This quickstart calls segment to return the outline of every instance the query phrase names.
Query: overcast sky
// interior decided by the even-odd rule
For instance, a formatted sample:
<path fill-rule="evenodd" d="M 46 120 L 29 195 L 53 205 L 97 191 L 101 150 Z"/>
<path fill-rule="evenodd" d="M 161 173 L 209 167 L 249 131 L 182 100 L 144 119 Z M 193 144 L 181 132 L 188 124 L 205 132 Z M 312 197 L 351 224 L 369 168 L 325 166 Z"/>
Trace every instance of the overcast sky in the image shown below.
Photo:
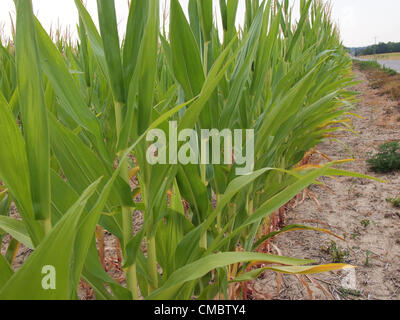
<path fill-rule="evenodd" d="M 376 41 L 381 42 L 387 42 L 389 41 L 400 42 L 400 21 L 399 17 L 400 9 L 400 0 L 332 0 L 333 12 L 332 11 L 333 19 L 338 23 L 343 41 L 346 46 L 363 46 L 372 44 Z M 75 33 L 75 26 L 77 22 L 77 13 L 73 0 L 33 0 L 34 10 L 37 15 L 44 26 L 49 30 L 52 25 L 56 27 L 59 23 L 63 28 L 69 26 L 74 37 Z M 5 35 L 10 35 L 10 22 L 9 13 L 15 16 L 15 12 L 13 0 L 0 0 L 0 27 Z M 127 13 L 127 0 L 115 0 L 121 33 L 123 32 L 126 21 Z M 86 0 L 87 6 L 93 17 L 97 17 L 96 8 L 96 0 Z M 244 4 L 245 0 L 239 0 L 240 5 L 239 12 L 239 21 L 243 20 Z M 183 7 L 186 7 L 188 0 L 180 0 Z M 292 4 L 298 4 L 300 0 L 290 0 Z M 213 0 L 216 4 L 220 1 Z M 169 0 L 162 0 L 163 3 Z"/>

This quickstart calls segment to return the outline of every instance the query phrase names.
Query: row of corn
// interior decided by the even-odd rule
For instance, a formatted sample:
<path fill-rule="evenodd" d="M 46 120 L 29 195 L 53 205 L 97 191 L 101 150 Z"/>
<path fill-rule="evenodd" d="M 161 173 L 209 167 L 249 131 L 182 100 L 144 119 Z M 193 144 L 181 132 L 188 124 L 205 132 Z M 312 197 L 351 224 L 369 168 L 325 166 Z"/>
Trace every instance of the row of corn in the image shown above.
<path fill-rule="evenodd" d="M 99 28 L 80 0 L 74 0 L 79 15 L 78 40 L 51 37 L 34 16 L 31 0 L 16 0 L 16 20 L 13 38 L 0 46 L 0 239 L 10 239 L 4 255 L 0 255 L 0 299 L 77 299 L 80 280 L 86 281 L 98 299 L 180 299 L 228 297 L 228 288 L 233 283 L 253 280 L 267 270 L 288 274 L 307 274 L 342 269 L 347 265 L 315 265 L 315 261 L 258 253 L 257 247 L 272 236 L 266 233 L 260 240 L 259 232 L 264 220 L 311 184 L 321 184 L 317 179 L 322 176 L 355 175 L 338 169 L 336 161 L 322 166 L 296 166 L 310 149 L 337 130 L 349 130 L 347 119 L 355 95 L 346 88 L 352 85 L 351 61 L 345 52 L 327 7 L 319 1 L 300 0 L 300 16 L 296 21 L 289 1 L 265 1 L 245 0 L 245 22 L 239 29 L 236 24 L 239 0 L 220 0 L 218 13 L 212 0 L 189 0 L 187 11 L 178 0 L 170 0 L 169 27 L 160 22 L 160 0 L 136 0 L 130 2 L 128 19 L 123 39 L 119 36 L 114 0 L 97 0 Z M 204 129 L 254 130 L 254 167 L 247 175 L 237 176 L 238 164 L 150 164 L 147 158 L 150 143 L 146 137 L 154 129 L 167 130 L 172 120 L 179 130 L 191 129 L 200 132 Z M 98 254 L 95 231 L 100 226 L 118 240 L 122 249 L 124 280 L 123 285 L 104 271 Z M 20 244 L 34 251 L 16 272 L 11 267 Z M 222 142 L 219 149 L 222 160 L 226 151 Z M 139 217 L 143 217 L 139 230 L 134 229 Z M 222 19 L 222 29 L 215 26 L 218 19 Z M 10 215 L 14 203 L 18 212 Z M 227 271 L 235 264 L 235 274 Z"/>

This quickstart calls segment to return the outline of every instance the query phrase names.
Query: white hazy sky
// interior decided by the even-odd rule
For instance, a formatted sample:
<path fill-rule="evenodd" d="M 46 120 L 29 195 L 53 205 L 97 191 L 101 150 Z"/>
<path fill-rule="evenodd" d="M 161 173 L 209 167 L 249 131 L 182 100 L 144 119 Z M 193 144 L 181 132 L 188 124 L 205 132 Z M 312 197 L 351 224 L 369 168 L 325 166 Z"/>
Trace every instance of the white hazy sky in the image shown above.
<path fill-rule="evenodd" d="M 381 42 L 387 42 L 389 41 L 400 42 L 400 21 L 399 17 L 400 7 L 400 0 L 331 0 L 333 8 L 332 14 L 334 20 L 338 23 L 343 41 L 346 46 L 363 46 L 372 44 L 376 41 Z M 77 21 L 77 12 L 73 0 L 33 0 L 34 10 L 42 23 L 49 31 L 51 26 L 55 26 L 60 25 L 64 28 L 69 26 L 73 36 L 76 35 L 75 28 Z M 15 17 L 15 12 L 13 0 L 0 0 L 0 28 L 6 36 L 10 35 L 10 19 L 9 14 Z M 122 34 L 126 22 L 127 14 L 127 0 L 115 0 L 119 23 Z M 97 18 L 96 7 L 96 0 L 86 0 L 87 7 L 93 17 Z M 239 0 L 240 5 L 239 10 L 239 21 L 243 20 L 244 4 L 245 0 Z M 180 0 L 183 7 L 187 7 L 188 0 Z M 290 0 L 292 4 L 298 5 L 299 0 Z M 168 2 L 168 0 L 162 0 L 162 3 Z M 214 0 L 216 4 L 219 2 Z"/>

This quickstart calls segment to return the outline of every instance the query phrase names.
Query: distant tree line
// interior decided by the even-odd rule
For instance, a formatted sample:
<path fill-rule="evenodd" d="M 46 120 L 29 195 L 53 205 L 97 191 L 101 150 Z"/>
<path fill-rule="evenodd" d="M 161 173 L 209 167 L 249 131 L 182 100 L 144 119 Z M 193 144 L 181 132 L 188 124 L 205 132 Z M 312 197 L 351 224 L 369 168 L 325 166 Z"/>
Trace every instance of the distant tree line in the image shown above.
<path fill-rule="evenodd" d="M 385 43 L 381 42 L 381 43 L 362 48 L 356 48 L 354 53 L 356 57 L 357 56 L 368 55 L 389 53 L 400 52 L 400 42 L 391 42 Z"/>

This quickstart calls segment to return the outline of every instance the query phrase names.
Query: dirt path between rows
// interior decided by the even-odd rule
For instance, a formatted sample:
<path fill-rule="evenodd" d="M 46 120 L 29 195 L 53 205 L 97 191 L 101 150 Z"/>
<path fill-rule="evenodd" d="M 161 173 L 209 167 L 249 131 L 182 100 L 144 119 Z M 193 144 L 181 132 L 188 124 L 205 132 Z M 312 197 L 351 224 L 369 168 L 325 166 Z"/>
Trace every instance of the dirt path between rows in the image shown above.
<path fill-rule="evenodd" d="M 295 276 L 284 276 L 281 282 L 279 297 L 275 292 L 271 298 L 280 299 L 310 299 L 310 294 L 315 299 L 400 299 L 400 209 L 395 209 L 386 199 L 400 196 L 400 172 L 382 175 L 370 172 L 366 164 L 367 152 L 376 152 L 379 144 L 400 139 L 400 104 L 386 96 L 379 96 L 377 91 L 371 88 L 365 75 L 356 70 L 356 77 L 364 82 L 356 86 L 356 91 L 360 92 L 360 102 L 355 112 L 364 119 L 354 118 L 353 123 L 358 136 L 347 132 L 342 134 L 340 140 L 347 148 L 335 142 L 328 142 L 318 145 L 317 150 L 329 156 L 333 160 L 355 157 L 356 161 L 344 165 L 343 169 L 354 171 L 374 176 L 386 180 L 386 184 L 354 178 L 344 177 L 335 180 L 328 178 L 320 179 L 331 191 L 315 186 L 310 189 L 320 203 L 320 210 L 312 198 L 308 197 L 294 209 L 287 213 L 288 224 L 296 223 L 327 228 L 346 239 L 346 243 L 331 236 L 311 231 L 301 231 L 284 234 L 275 241 L 277 251 L 284 255 L 314 259 L 321 263 L 332 263 L 332 255 L 324 250 L 334 241 L 341 250 L 350 253 L 343 261 L 358 267 L 353 271 L 342 271 L 319 275 L 310 279 L 306 277 L 300 279 Z M 255 288 L 261 294 L 270 294 L 277 291 L 276 282 L 270 280 L 276 276 L 270 273 L 265 279 L 257 282 Z"/>

